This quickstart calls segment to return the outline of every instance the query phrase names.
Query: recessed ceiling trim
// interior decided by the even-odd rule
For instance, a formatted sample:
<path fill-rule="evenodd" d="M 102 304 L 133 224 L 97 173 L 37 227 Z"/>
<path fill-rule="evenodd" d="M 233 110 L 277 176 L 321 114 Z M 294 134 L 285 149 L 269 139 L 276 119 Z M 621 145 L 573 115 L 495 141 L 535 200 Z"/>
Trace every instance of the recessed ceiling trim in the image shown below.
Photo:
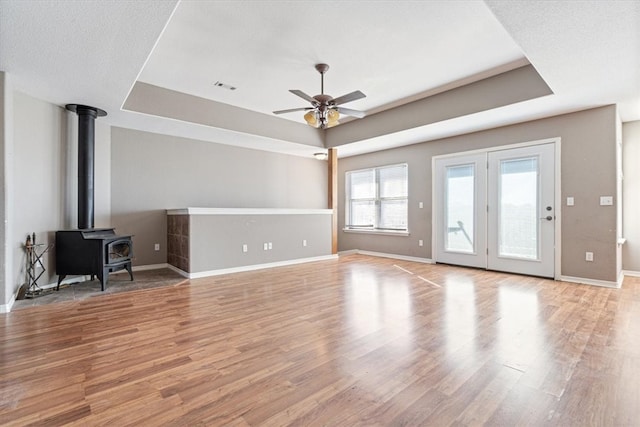
<path fill-rule="evenodd" d="M 326 131 L 325 143 L 329 148 L 391 134 L 481 112 L 549 95 L 553 93 L 531 64 L 495 76 L 444 92 L 366 117 L 360 120 L 344 124 Z"/>
<path fill-rule="evenodd" d="M 137 81 L 123 106 L 124 110 L 136 112 L 218 128 L 306 145 L 320 147 L 324 146 L 322 131 L 298 123 L 280 120 L 279 118 L 199 97 Z"/>

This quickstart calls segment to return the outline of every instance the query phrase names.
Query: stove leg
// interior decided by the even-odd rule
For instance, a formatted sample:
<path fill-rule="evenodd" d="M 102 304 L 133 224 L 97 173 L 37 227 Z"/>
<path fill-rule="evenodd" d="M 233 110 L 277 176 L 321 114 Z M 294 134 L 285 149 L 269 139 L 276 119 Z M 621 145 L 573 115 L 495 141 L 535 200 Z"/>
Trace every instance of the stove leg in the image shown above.
<path fill-rule="evenodd" d="M 105 291 L 105 283 L 108 273 L 108 271 L 105 271 L 103 268 L 103 271 L 99 273 L 98 274 L 98 278 L 101 284 L 101 291 Z"/>
<path fill-rule="evenodd" d="M 129 272 L 131 282 L 132 281 L 134 281 L 133 275 L 132 271 L 131 262 L 128 262 L 125 267 L 128 272 Z"/>
<path fill-rule="evenodd" d="M 59 275 L 57 285 L 56 291 L 59 291 L 60 285 L 62 281 L 63 281 L 66 276 L 67 275 Z"/>

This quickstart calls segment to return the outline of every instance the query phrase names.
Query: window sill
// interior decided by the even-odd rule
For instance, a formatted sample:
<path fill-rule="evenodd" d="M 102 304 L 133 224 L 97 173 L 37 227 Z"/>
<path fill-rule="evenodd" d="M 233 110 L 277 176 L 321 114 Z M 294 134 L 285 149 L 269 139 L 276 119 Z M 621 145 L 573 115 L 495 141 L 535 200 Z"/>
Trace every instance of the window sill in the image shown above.
<path fill-rule="evenodd" d="M 407 231 L 382 230 L 366 229 L 359 229 L 343 228 L 342 231 L 346 233 L 364 234 L 383 235 L 404 236 L 408 236 L 411 234 Z"/>

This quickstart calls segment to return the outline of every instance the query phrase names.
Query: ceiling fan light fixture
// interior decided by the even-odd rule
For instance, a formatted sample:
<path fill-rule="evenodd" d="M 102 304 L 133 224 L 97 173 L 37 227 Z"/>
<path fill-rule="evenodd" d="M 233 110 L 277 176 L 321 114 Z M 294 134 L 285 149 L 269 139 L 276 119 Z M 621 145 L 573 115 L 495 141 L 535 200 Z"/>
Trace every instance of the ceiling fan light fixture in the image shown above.
<path fill-rule="evenodd" d="M 339 122 L 340 115 L 338 111 L 333 109 L 329 109 L 327 115 L 327 121 L 328 119 L 327 127 L 332 127 L 340 123 Z"/>
<path fill-rule="evenodd" d="M 307 112 L 304 116 L 305 121 L 311 126 L 317 127 L 318 122 L 316 114 L 316 111 L 311 111 Z"/>

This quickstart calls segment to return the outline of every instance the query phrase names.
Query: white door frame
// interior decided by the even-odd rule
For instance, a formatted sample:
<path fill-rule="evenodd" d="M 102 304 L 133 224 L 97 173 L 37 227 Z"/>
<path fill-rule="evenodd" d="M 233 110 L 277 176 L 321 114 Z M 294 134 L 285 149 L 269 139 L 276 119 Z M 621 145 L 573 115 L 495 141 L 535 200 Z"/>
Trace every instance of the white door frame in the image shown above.
<path fill-rule="evenodd" d="M 435 188 L 436 176 L 436 160 L 443 159 L 465 155 L 479 154 L 532 146 L 546 144 L 554 144 L 555 151 L 554 190 L 555 214 L 556 218 L 554 226 L 554 279 L 559 280 L 561 276 L 561 235 L 562 213 L 561 174 L 561 137 L 551 138 L 491 147 L 487 148 L 446 154 L 432 157 L 432 234 L 432 258 L 436 263 L 437 247 L 436 238 L 437 228 L 437 224 L 442 214 L 439 205 L 436 210 L 437 202 L 436 197 L 437 193 Z"/>

